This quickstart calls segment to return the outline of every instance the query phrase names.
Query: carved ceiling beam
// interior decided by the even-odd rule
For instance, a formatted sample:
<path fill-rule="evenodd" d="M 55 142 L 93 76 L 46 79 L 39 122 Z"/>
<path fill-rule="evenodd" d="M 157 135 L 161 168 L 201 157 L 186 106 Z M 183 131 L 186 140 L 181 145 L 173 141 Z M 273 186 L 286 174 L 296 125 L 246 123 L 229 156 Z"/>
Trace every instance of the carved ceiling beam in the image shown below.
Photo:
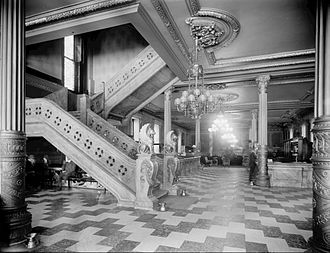
<path fill-rule="evenodd" d="M 106 10 L 116 8 L 136 2 L 136 0 L 115 0 L 97 1 L 87 1 L 82 3 L 65 6 L 61 8 L 53 9 L 43 13 L 27 17 L 25 23 L 27 30 L 35 28 L 36 26 L 47 25 L 56 22 L 62 22 L 66 20 L 85 16 L 94 12 Z"/>
<path fill-rule="evenodd" d="M 189 63 L 191 61 L 188 47 L 184 40 L 182 35 L 175 22 L 164 0 L 151 0 L 153 6 L 157 12 L 159 16 L 175 43 L 180 50 L 182 54 L 186 59 Z"/>

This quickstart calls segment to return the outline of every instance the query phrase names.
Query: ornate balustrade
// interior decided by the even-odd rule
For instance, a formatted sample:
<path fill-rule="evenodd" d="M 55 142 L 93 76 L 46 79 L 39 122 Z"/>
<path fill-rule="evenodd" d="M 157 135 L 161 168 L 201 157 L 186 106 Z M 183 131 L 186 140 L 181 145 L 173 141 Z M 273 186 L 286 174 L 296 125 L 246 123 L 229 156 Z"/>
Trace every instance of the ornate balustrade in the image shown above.
<path fill-rule="evenodd" d="M 163 67 L 167 64 L 165 63 L 151 46 L 148 46 L 131 61 L 118 73 L 109 81 L 105 83 L 105 107 L 106 115 L 119 103 L 133 92 L 141 85 Z"/>
<path fill-rule="evenodd" d="M 51 142 L 54 141 L 55 143 L 58 136 L 62 136 L 74 146 L 75 150 L 72 150 L 72 158 L 79 166 L 79 157 L 77 157 L 76 151 L 80 150 L 83 154 L 96 163 L 97 168 L 86 168 L 86 171 L 102 184 L 106 182 L 100 175 L 97 177 L 98 174 L 93 175 L 93 170 L 103 170 L 110 174 L 115 179 L 123 184 L 132 191 L 135 192 L 136 188 L 135 181 L 135 176 L 136 162 L 124 153 L 120 151 L 81 122 L 65 111 L 53 102 L 46 99 L 28 99 L 26 103 L 26 112 L 27 134 L 37 135 L 34 128 L 41 127 L 41 135 L 43 131 L 47 132 L 45 138 Z M 60 144 L 57 148 L 61 149 Z M 109 188 L 113 187 L 108 185 Z"/>
<path fill-rule="evenodd" d="M 136 159 L 137 149 L 138 145 L 135 141 L 112 125 L 101 117 L 92 111 L 88 109 L 87 110 L 87 126 L 94 130 L 97 133 L 121 151 L 133 159 Z"/>

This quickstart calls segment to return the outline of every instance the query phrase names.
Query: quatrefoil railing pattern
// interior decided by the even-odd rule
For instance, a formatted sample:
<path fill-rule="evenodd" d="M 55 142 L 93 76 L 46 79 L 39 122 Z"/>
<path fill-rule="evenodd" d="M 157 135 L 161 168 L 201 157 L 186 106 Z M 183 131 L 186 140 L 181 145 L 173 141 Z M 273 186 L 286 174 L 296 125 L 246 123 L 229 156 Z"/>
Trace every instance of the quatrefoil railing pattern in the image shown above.
<path fill-rule="evenodd" d="M 106 99 L 107 100 L 117 92 L 123 87 L 125 86 L 125 83 L 132 79 L 141 72 L 141 70 L 148 67 L 149 66 L 148 64 L 152 62 L 157 56 L 157 54 L 151 46 L 149 46 L 144 50 L 137 56 L 135 60 L 130 63 L 130 66 L 127 67 L 125 72 L 120 72 L 110 81 L 106 83 L 105 95 Z"/>
<path fill-rule="evenodd" d="M 65 111 L 52 101 L 45 99 L 28 99 L 26 103 L 26 122 L 38 122 L 46 124 L 63 136 L 81 150 L 86 155 L 97 162 L 104 169 L 110 173 L 134 191 L 135 191 L 135 176 L 136 162 L 128 156 L 128 151 L 135 147 L 124 140 L 125 138 L 121 136 L 119 139 L 116 149 L 111 142 L 105 140 L 96 132 L 100 132 L 104 135 L 106 130 L 111 138 L 112 138 L 119 133 L 115 133 L 111 127 L 105 128 L 97 118 L 98 116 L 91 111 L 89 111 L 89 119 L 99 123 L 97 130 L 93 123 L 92 129 L 91 129 Z M 126 150 L 126 152 L 121 152 L 122 150 Z"/>
<path fill-rule="evenodd" d="M 110 124 L 105 120 L 101 117 L 92 111 L 91 110 L 87 110 L 87 125 L 97 133 L 104 138 L 113 145 L 119 150 L 127 155 L 133 159 L 136 159 L 137 149 L 138 145 L 135 141 L 119 130 L 115 127 Z"/>

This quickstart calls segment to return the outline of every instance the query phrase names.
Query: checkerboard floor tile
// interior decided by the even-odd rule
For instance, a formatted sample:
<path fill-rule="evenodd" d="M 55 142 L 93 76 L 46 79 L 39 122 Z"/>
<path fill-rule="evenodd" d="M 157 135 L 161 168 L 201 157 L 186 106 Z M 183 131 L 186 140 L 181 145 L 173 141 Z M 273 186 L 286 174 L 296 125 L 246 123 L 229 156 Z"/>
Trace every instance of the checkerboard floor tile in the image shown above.
<path fill-rule="evenodd" d="M 139 210 L 133 208 L 121 207 L 116 207 L 116 199 L 108 192 L 94 190 L 74 189 L 65 189 L 61 191 L 42 191 L 27 198 L 28 207 L 32 215 L 32 229 L 40 235 L 41 245 L 34 250 L 38 252 L 120 252 L 223 252 L 303 252 L 309 249 L 307 242 L 312 235 L 312 189 L 276 188 L 262 188 L 249 185 L 247 169 L 240 167 L 207 167 L 195 174 L 181 177 L 178 186 L 187 190 L 187 197 L 172 196 L 166 212 Z"/>

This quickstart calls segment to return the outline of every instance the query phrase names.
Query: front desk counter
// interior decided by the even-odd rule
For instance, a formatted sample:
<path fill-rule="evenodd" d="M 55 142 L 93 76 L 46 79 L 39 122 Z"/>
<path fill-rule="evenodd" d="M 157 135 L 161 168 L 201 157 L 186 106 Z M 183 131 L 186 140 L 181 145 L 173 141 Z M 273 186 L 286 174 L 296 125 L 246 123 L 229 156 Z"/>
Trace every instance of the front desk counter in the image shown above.
<path fill-rule="evenodd" d="M 268 171 L 270 178 L 270 183 L 271 187 L 286 187 L 307 188 L 312 188 L 312 163 L 298 162 L 287 163 L 275 162 L 268 162 Z"/>

